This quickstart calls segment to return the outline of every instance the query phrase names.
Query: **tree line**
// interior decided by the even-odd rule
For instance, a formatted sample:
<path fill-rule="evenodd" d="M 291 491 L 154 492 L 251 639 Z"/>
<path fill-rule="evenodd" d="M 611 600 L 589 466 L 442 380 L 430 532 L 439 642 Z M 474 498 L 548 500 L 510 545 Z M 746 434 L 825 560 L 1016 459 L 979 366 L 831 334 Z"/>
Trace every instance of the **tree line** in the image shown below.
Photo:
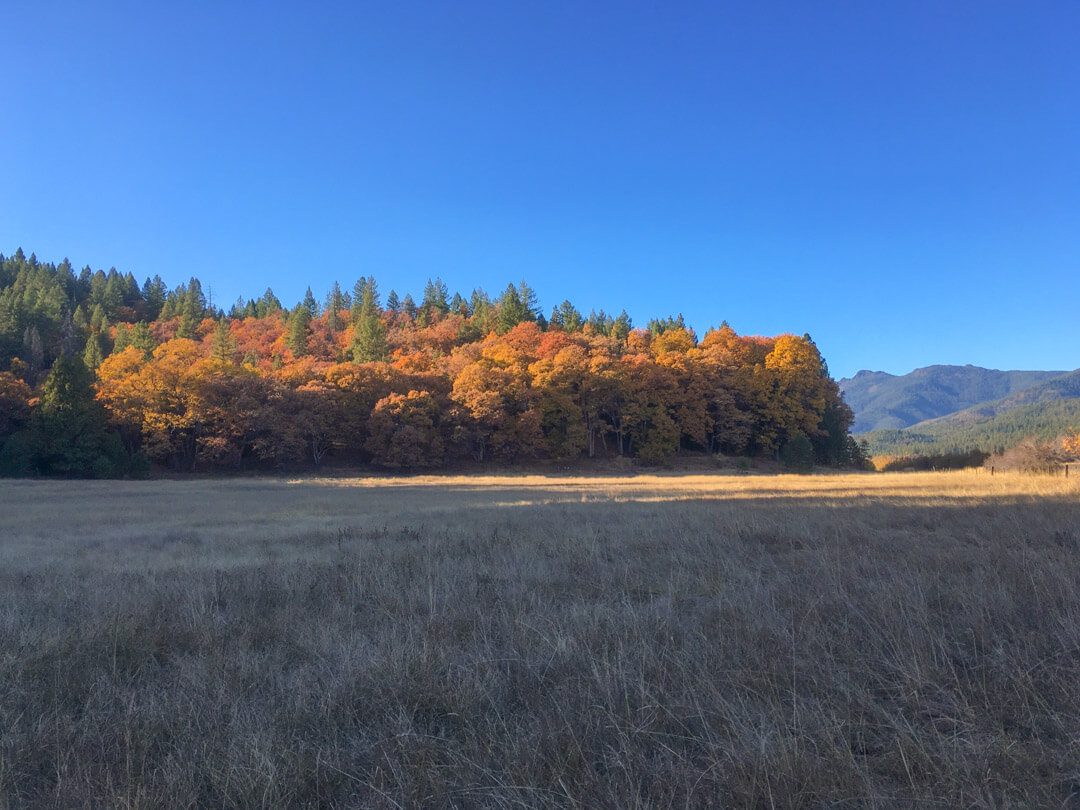
<path fill-rule="evenodd" d="M 287 309 L 269 288 L 258 298 L 238 300 L 227 312 L 211 305 L 196 277 L 171 289 L 157 276 L 139 285 L 131 275 L 42 263 L 19 252 L 0 259 L 0 370 L 0 437 L 0 471 L 10 474 L 135 475 L 155 464 L 181 471 L 346 463 L 409 469 L 473 463 L 501 463 L 622 456 L 653 465 L 681 453 L 793 456 L 833 466 L 861 460 L 861 451 L 848 434 L 853 417 L 810 336 L 742 336 L 725 323 L 699 337 L 678 317 L 655 319 L 636 329 L 628 315 L 592 311 L 586 316 L 567 300 L 543 316 L 534 291 L 523 281 L 493 298 L 481 290 L 451 296 L 441 279 L 429 280 L 419 301 L 391 290 L 383 300 L 374 277 L 361 278 L 348 291 L 335 282 L 322 302 L 308 289 L 302 301 Z"/>

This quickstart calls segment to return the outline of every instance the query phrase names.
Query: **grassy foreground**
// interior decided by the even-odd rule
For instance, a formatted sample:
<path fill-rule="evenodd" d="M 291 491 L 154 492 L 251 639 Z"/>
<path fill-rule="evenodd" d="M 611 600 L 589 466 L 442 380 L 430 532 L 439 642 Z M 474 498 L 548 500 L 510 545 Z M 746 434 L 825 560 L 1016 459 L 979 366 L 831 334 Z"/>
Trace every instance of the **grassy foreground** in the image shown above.
<path fill-rule="evenodd" d="M 498 477 L 0 483 L 0 806 L 129 807 L 946 807 L 1073 806 L 1080 802 L 1080 480 L 966 473 L 796 477 L 644 476 L 618 478 Z"/>

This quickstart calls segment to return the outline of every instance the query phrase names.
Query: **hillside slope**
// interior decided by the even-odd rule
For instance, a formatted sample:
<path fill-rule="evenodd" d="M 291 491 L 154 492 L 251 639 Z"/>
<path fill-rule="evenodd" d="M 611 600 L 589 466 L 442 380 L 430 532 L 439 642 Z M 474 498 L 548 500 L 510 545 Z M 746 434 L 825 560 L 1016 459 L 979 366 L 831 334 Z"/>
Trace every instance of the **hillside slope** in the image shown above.
<path fill-rule="evenodd" d="M 859 437 L 867 440 L 872 455 L 904 455 L 961 452 L 978 449 L 987 452 L 995 452 L 1012 446 L 1024 439 L 1051 440 L 1063 434 L 1080 432 L 1080 397 L 1030 401 L 1004 410 L 1001 402 L 989 403 L 946 417 L 921 423 L 904 429 L 885 429 L 866 433 Z"/>
<path fill-rule="evenodd" d="M 929 420 L 923 424 L 978 422 L 992 418 L 1010 411 L 1030 406 L 1062 400 L 1080 399 L 1080 368 L 1026 388 L 1010 395 L 996 400 L 980 403 L 972 407 Z"/>
<path fill-rule="evenodd" d="M 845 399 L 856 417 L 851 432 L 860 433 L 885 429 L 900 429 L 989 402 L 1011 397 L 1063 375 L 1064 371 L 1003 371 L 970 366 L 936 365 L 918 369 L 906 375 L 893 375 L 883 372 L 861 371 L 853 377 L 838 381 Z M 1058 398 L 1051 396 L 1048 392 L 1047 399 Z"/>

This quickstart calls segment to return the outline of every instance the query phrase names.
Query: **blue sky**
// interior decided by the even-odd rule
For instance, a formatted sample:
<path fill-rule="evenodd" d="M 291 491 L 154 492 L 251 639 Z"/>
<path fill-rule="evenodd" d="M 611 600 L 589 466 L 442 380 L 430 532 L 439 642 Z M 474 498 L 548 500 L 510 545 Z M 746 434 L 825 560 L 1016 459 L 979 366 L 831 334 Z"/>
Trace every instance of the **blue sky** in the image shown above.
<path fill-rule="evenodd" d="M 371 273 L 383 289 L 419 295 L 430 276 L 467 295 L 477 285 L 494 294 L 525 277 L 547 312 L 566 297 L 581 309 L 627 310 L 637 323 L 681 312 L 699 334 L 726 319 L 742 334 L 811 333 L 838 378 L 865 368 L 901 373 L 936 362 L 1006 368 L 1074 368 L 1080 365 L 1080 9 L 1076 2 L 684 3 L 673 2 L 85 3 L 12 1 L 0 6 L 5 65 L 0 75 L 1 252 L 35 251 L 39 258 L 163 277 L 171 287 L 195 274 L 226 309 L 238 296 L 257 297 L 269 285 L 286 304 Z"/>

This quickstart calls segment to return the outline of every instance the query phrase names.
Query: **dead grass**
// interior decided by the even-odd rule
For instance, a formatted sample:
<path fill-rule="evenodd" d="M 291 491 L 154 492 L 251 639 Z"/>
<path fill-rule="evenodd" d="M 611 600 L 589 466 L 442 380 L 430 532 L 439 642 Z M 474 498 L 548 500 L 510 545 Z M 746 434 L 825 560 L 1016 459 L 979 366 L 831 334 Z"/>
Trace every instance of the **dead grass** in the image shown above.
<path fill-rule="evenodd" d="M 821 476 L 432 477 L 339 479 L 0 483 L 0 806 L 90 807 L 706 807 L 1072 806 L 1080 800 L 1080 492 L 1076 479 L 963 473 Z"/>

